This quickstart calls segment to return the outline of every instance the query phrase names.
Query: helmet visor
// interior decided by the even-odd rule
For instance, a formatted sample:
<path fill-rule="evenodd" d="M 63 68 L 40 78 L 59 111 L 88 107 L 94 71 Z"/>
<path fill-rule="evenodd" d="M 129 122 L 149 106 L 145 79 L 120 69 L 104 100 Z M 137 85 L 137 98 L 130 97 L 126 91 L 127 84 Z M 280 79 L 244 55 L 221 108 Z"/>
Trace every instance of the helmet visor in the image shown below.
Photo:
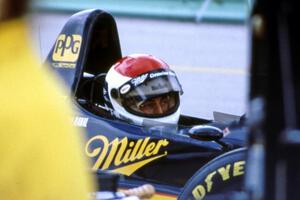
<path fill-rule="evenodd" d="M 169 93 L 154 97 L 151 98 L 143 101 L 137 101 L 137 99 L 133 98 L 131 98 L 124 102 L 124 106 L 126 110 L 130 112 L 139 116 L 148 117 L 163 117 L 171 114 L 175 112 L 177 109 L 179 105 L 179 97 L 178 93 Z"/>
<path fill-rule="evenodd" d="M 122 104 L 127 111 L 134 114 L 141 116 L 148 117 L 161 117 L 169 115 L 175 112 L 179 105 L 179 96 L 182 92 L 181 86 L 174 72 L 170 71 L 163 71 L 159 72 L 148 73 L 140 76 L 121 86 L 119 91 L 121 98 Z M 138 79 L 141 83 L 136 84 Z"/>

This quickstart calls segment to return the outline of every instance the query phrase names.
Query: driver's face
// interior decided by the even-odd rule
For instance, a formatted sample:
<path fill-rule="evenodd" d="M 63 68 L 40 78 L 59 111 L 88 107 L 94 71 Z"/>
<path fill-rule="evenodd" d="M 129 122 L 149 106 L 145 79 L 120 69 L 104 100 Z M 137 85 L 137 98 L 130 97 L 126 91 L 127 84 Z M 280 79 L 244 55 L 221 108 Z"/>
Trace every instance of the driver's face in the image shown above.
<path fill-rule="evenodd" d="M 148 114 L 162 114 L 166 113 L 169 109 L 169 108 L 173 106 L 174 102 L 174 100 L 169 97 L 171 96 L 167 95 L 163 95 L 165 96 L 161 96 L 150 99 L 142 103 L 139 107 L 139 108 L 143 113 Z"/>

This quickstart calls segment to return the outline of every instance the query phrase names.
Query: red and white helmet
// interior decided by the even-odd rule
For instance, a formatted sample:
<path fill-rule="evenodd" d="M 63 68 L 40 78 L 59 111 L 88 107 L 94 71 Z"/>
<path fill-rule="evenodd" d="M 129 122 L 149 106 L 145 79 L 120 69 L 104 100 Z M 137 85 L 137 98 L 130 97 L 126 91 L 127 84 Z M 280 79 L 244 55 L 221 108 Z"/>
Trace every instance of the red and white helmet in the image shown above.
<path fill-rule="evenodd" d="M 153 56 L 145 54 L 133 54 L 123 58 L 111 67 L 106 76 L 106 83 L 104 95 L 108 106 L 112 111 L 113 115 L 120 119 L 126 120 L 137 125 L 142 125 L 148 121 L 152 121 L 173 124 L 177 124 L 180 114 L 180 100 L 179 96 L 183 93 L 182 88 L 178 80 L 176 75 L 165 62 Z M 155 111 L 154 101 L 158 101 L 163 107 L 163 109 L 159 111 Z"/>

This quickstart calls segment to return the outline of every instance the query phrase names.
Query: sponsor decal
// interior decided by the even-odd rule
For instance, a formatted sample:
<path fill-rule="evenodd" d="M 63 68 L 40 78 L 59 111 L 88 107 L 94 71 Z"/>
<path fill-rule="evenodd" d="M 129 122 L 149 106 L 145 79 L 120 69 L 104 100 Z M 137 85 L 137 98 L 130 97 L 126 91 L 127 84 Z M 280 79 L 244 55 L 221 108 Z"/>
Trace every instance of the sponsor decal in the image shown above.
<path fill-rule="evenodd" d="M 120 93 L 123 94 L 127 93 L 130 89 L 132 87 L 128 84 L 125 85 L 120 89 Z"/>
<path fill-rule="evenodd" d="M 73 69 L 77 66 L 76 65 L 75 63 L 52 63 L 52 66 L 56 68 L 68 68 Z"/>
<path fill-rule="evenodd" d="M 102 170 L 110 170 L 114 172 L 123 174 L 129 176 L 137 170 L 147 164 L 151 162 L 167 155 L 167 151 L 162 151 L 163 148 L 168 146 L 169 142 L 167 139 L 163 139 L 159 140 L 151 141 L 149 137 L 144 138 L 133 141 L 129 141 L 127 137 L 121 139 L 117 138 L 111 141 L 108 140 L 108 138 L 102 135 L 96 135 L 89 140 L 86 144 L 85 151 L 88 157 L 93 158 L 97 158 L 93 166 L 93 170 L 101 169 Z"/>
<path fill-rule="evenodd" d="M 207 175 L 205 179 L 205 183 L 199 184 L 192 190 L 192 194 L 195 199 L 200 200 L 204 199 L 207 194 L 213 190 L 214 184 L 214 180 L 218 179 L 225 182 L 235 177 L 243 175 L 245 172 L 245 161 L 241 160 L 243 161 L 238 161 L 219 168 L 216 170 L 211 172 Z"/>
<path fill-rule="evenodd" d="M 82 41 L 82 39 L 81 35 L 74 34 L 70 35 L 69 35 L 62 34 L 58 36 L 54 49 L 52 57 L 53 61 L 64 62 L 76 62 L 78 58 Z"/>
<path fill-rule="evenodd" d="M 148 73 L 147 73 L 145 74 L 144 74 L 138 77 L 132 79 L 131 82 L 134 86 L 135 86 L 139 85 L 145 81 L 148 76 Z"/>
<path fill-rule="evenodd" d="M 88 119 L 87 117 L 75 117 L 73 123 L 75 126 L 82 127 L 87 127 Z"/>
<path fill-rule="evenodd" d="M 170 71 L 162 71 L 160 72 L 150 73 L 149 77 L 151 78 L 155 78 L 161 76 L 166 76 L 171 75 L 172 76 L 176 76 L 176 74 L 174 72 Z"/>

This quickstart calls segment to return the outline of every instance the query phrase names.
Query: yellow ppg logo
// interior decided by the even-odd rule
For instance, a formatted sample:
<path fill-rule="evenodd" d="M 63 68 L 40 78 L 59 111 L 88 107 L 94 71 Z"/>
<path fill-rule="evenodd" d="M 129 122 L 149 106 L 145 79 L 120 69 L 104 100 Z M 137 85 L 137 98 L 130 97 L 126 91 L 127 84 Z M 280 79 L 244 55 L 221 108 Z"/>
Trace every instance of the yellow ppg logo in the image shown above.
<path fill-rule="evenodd" d="M 78 58 L 80 50 L 82 40 L 81 35 L 77 35 L 73 34 L 74 35 L 70 35 L 60 34 L 56 42 L 53 54 L 53 57 L 52 57 L 54 61 L 72 62 L 76 62 Z"/>

